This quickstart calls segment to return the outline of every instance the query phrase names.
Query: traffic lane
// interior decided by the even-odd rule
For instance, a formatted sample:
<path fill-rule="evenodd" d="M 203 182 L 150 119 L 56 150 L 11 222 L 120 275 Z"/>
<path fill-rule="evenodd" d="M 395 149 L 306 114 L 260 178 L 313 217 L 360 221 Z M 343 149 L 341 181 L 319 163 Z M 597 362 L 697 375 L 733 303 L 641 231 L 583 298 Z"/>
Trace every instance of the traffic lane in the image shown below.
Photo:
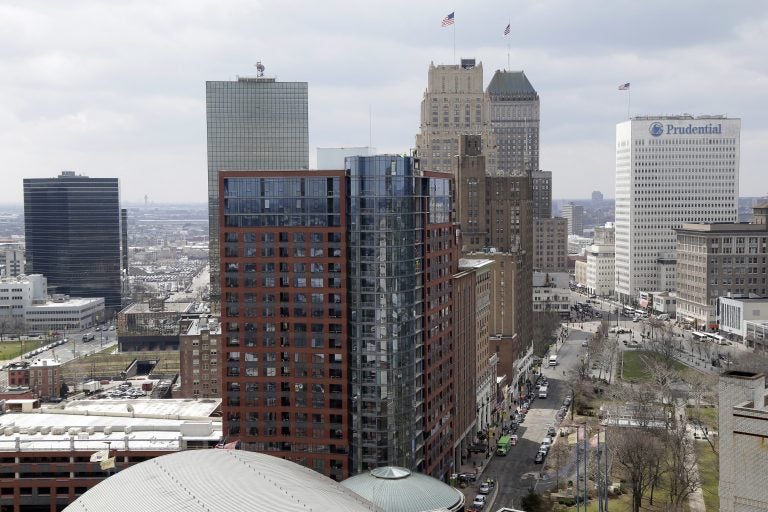
<path fill-rule="evenodd" d="M 567 372 L 574 367 L 581 340 L 585 339 L 587 333 L 572 330 L 569 334 L 569 340 L 558 348 L 558 367 L 543 367 L 542 374 L 548 378 L 549 395 L 546 399 L 536 398 L 518 431 L 519 441 L 506 457 L 493 457 L 483 477 L 494 478 L 499 484 L 499 492 L 493 508 L 506 507 L 519 508 L 520 501 L 535 484 L 538 473 L 543 471 L 543 464 L 534 464 L 534 458 L 546 434 L 549 424 L 557 428 L 556 415 L 566 397 L 570 392 L 570 387 L 562 375 L 563 371 Z"/>

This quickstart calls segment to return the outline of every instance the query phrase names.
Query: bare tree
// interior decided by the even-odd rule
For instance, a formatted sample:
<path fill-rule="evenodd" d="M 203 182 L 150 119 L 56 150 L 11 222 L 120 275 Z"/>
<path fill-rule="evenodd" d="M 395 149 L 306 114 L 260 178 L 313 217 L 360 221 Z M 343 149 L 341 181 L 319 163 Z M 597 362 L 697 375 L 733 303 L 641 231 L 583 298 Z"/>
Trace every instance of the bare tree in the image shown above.
<path fill-rule="evenodd" d="M 556 480 L 556 488 L 559 489 L 559 472 L 566 464 L 569 460 L 573 450 L 568 445 L 567 438 L 561 438 L 559 442 L 555 443 L 550 452 L 548 459 L 548 464 L 555 470 Z"/>
<path fill-rule="evenodd" d="M 648 429 L 644 428 L 621 427 L 614 430 L 610 436 L 614 459 L 624 470 L 630 485 L 632 496 L 632 512 L 640 512 L 643 496 L 651 485 L 658 472 L 659 460 L 663 455 L 664 450 L 656 435 Z"/>
<path fill-rule="evenodd" d="M 556 337 L 558 330 L 561 326 L 561 319 L 558 313 L 551 311 L 545 311 L 543 312 L 537 312 L 533 314 L 533 326 L 534 353 L 538 356 L 542 357 L 546 353 L 549 346 Z"/>
<path fill-rule="evenodd" d="M 695 448 L 692 439 L 686 433 L 685 425 L 678 422 L 674 428 L 666 430 L 665 435 L 666 457 L 665 463 L 669 486 L 669 503 L 672 510 L 682 510 L 687 498 L 700 487 L 701 483 L 696 463 Z"/>

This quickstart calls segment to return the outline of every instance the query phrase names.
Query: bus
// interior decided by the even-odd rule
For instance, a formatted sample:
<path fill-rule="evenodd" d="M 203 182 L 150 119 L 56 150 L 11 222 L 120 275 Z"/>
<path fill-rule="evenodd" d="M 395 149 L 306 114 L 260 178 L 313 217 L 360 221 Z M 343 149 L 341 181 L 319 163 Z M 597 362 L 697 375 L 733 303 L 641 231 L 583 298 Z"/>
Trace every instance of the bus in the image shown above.
<path fill-rule="evenodd" d="M 626 316 L 633 316 L 634 314 L 634 310 L 632 307 L 628 306 L 625 305 L 623 308 L 623 314 Z"/>
<path fill-rule="evenodd" d="M 719 345 L 723 345 L 727 344 L 727 341 L 725 337 L 716 333 L 707 333 L 707 336 L 712 340 Z"/>
<path fill-rule="evenodd" d="M 693 340 L 699 342 L 706 341 L 708 337 L 706 333 L 701 332 L 697 331 L 692 331 L 691 334 Z"/>

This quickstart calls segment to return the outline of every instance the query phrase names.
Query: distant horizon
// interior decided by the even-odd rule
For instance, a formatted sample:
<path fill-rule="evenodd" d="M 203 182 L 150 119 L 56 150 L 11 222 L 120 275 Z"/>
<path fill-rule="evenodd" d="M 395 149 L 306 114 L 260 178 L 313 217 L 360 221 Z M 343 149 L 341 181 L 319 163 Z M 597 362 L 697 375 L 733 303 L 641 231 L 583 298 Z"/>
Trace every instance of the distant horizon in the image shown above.
<path fill-rule="evenodd" d="M 167 206 L 196 206 L 207 207 L 207 202 L 151 202 L 146 204 L 140 201 L 130 201 L 128 202 L 121 203 L 121 207 L 144 207 Z M 557 198 L 553 196 L 552 201 L 581 201 L 590 202 L 592 201 L 591 197 L 584 198 L 562 197 Z M 23 208 L 23 203 L 0 203 L 0 209 L 6 207 Z M 739 196 L 739 200 L 759 199 L 763 198 L 768 199 L 768 196 Z M 603 200 L 615 200 L 615 197 L 604 195 Z"/>

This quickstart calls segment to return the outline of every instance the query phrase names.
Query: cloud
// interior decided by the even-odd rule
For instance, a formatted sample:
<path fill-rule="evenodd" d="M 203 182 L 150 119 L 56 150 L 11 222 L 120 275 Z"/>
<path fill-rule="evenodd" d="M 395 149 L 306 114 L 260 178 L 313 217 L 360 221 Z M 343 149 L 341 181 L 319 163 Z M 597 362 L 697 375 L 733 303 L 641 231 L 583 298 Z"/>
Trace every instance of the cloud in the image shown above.
<path fill-rule="evenodd" d="M 738 9 L 725 0 L 702 3 L 697 1 L 533 2 L 513 5 L 497 0 L 480 3 L 461 0 L 450 6 L 438 1 L 278 1 L 229 0 L 225 1 L 73 0 L 69 2 L 28 2 L 0 5 L 0 93 L 5 100 L 0 113 L 0 163 L 11 186 L 0 188 L 0 202 L 21 202 L 21 177 L 52 177 L 65 168 L 96 176 L 119 176 L 124 200 L 141 200 L 146 192 L 156 201 L 206 201 L 205 81 L 234 79 L 238 75 L 253 74 L 255 61 L 264 61 L 269 75 L 285 81 L 308 81 L 310 104 L 310 152 L 318 146 L 368 145 L 370 108 L 372 115 L 372 143 L 381 151 L 401 153 L 413 147 L 429 63 L 451 63 L 454 32 L 457 57 L 474 57 L 483 62 L 487 84 L 496 68 L 523 69 L 542 98 L 541 165 L 554 173 L 554 196 L 587 197 L 594 188 L 612 196 L 615 124 L 626 117 L 629 95 L 616 90 L 619 83 L 631 81 L 631 110 L 633 114 L 724 113 L 743 118 L 741 191 L 768 190 L 768 179 L 760 163 L 768 157 L 764 141 L 768 126 L 764 92 L 768 83 L 767 53 L 768 5 L 758 0 L 739 2 Z M 441 28 L 439 22 L 451 10 L 456 10 L 456 27 Z M 505 39 L 501 31 L 510 22 L 513 33 Z"/>

